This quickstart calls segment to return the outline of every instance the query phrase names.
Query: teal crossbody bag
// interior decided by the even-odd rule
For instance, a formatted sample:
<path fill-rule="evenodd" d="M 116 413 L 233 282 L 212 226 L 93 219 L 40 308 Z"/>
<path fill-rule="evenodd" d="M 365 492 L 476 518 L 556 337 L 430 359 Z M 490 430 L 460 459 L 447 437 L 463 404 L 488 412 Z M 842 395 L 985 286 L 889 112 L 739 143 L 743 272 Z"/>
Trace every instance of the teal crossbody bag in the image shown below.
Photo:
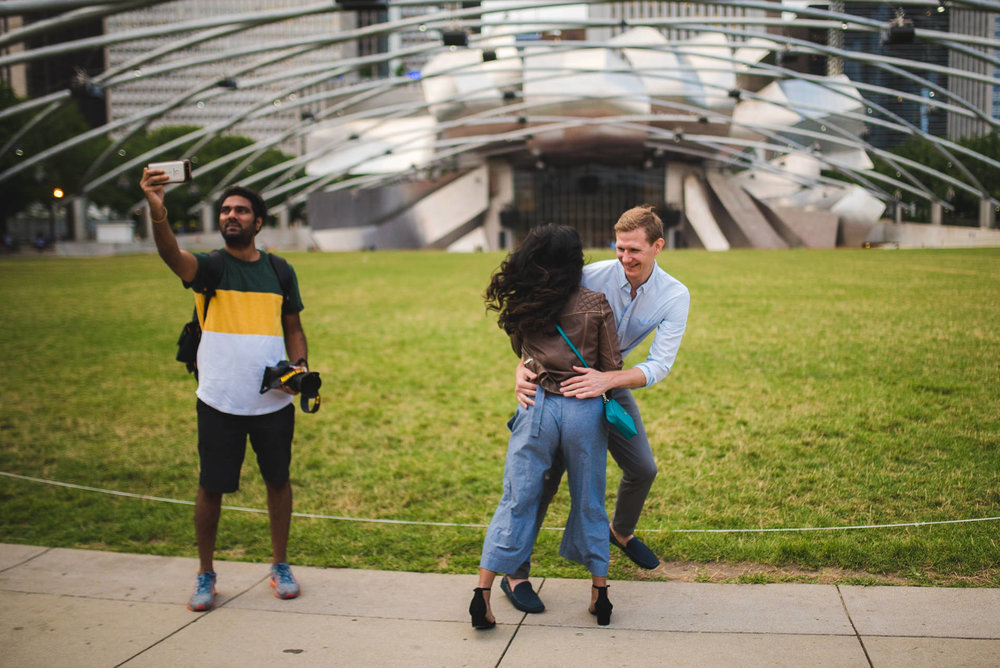
<path fill-rule="evenodd" d="M 602 396 L 604 404 L 605 417 L 609 424 L 613 427 L 627 439 L 634 437 L 638 432 L 633 418 L 616 399 L 608 398 L 605 392 Z M 588 364 L 560 326 L 557 323 L 556 328 L 566 342 L 585 368 L 589 368 Z"/>

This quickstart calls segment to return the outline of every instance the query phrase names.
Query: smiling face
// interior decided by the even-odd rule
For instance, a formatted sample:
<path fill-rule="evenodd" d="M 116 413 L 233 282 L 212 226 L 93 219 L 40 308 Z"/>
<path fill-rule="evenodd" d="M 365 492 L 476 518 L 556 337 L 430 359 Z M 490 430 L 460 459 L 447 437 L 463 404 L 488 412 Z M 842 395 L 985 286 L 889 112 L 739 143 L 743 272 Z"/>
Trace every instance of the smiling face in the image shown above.
<path fill-rule="evenodd" d="M 633 288 L 637 288 L 647 280 L 652 272 L 656 257 L 665 244 L 663 237 L 652 243 L 648 241 L 645 229 L 636 229 L 616 233 L 616 250 L 618 259 L 624 269 L 626 276 Z"/>
<path fill-rule="evenodd" d="M 220 230 L 227 246 L 238 249 L 249 248 L 263 221 L 255 217 L 251 202 L 242 196 L 232 195 L 224 200 L 220 208 L 219 219 Z"/>

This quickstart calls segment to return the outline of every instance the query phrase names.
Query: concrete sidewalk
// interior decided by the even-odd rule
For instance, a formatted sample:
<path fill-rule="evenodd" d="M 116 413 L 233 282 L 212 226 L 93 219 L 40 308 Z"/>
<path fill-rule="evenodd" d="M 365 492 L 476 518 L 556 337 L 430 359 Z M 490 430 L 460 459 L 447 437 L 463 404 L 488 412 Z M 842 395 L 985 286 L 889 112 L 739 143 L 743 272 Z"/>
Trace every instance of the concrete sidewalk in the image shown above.
<path fill-rule="evenodd" d="M 476 576 L 428 574 L 294 567 L 304 595 L 288 602 L 273 598 L 264 564 L 217 562 L 219 598 L 216 609 L 198 615 L 183 606 L 194 585 L 195 559 L 0 544 L 0 665 L 7 666 L 378 666 L 700 666 L 830 666 L 923 667 L 1000 665 L 1000 590 L 808 585 L 799 584 L 733 585 L 669 582 L 613 581 L 610 593 L 615 607 L 610 627 L 598 627 L 587 611 L 589 580 L 537 579 L 547 612 L 527 616 L 512 608 L 496 585 L 492 597 L 499 626 L 492 631 L 474 631 L 466 614 Z"/>

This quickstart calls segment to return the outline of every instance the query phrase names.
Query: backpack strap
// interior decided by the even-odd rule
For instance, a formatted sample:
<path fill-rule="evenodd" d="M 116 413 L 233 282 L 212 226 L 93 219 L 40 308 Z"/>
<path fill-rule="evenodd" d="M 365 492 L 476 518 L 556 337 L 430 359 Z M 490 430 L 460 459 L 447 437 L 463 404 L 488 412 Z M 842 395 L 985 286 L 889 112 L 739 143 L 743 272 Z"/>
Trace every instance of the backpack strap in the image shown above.
<path fill-rule="evenodd" d="M 207 321 L 207 313 L 209 302 L 214 295 L 217 287 L 221 281 L 224 268 L 225 259 L 221 250 L 212 250 L 208 255 L 213 284 L 204 286 L 200 291 L 205 297 L 203 307 L 203 313 L 202 322 Z M 197 313 L 195 310 L 195 318 L 197 318 Z"/>
<path fill-rule="evenodd" d="M 293 289 L 293 283 L 292 272 L 289 263 L 283 258 L 272 253 L 267 253 L 270 263 L 278 278 L 283 294 L 283 307 L 290 303 Z"/>
<path fill-rule="evenodd" d="M 211 271 L 212 281 L 212 285 L 206 285 L 202 292 L 207 295 L 214 294 L 216 288 L 221 281 L 225 262 L 223 251 L 219 250 L 213 250 L 208 254 L 209 266 Z"/>

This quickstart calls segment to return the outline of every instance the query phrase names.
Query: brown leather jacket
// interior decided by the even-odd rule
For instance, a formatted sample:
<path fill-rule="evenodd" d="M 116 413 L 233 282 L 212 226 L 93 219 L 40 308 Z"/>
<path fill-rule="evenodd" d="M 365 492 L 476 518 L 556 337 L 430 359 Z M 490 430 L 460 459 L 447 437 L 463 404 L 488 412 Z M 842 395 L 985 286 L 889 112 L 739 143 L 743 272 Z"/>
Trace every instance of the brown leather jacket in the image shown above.
<path fill-rule="evenodd" d="M 589 366 L 601 371 L 619 370 L 622 366 L 618 337 L 613 313 L 604 294 L 581 287 L 572 294 L 559 318 L 559 324 L 587 362 Z M 548 392 L 562 394 L 559 383 L 580 374 L 571 367 L 582 365 L 567 343 L 554 328 L 551 332 L 537 333 L 524 339 L 515 334 L 510 337 L 513 350 L 519 355 L 527 368 L 537 374 L 536 382 Z"/>

